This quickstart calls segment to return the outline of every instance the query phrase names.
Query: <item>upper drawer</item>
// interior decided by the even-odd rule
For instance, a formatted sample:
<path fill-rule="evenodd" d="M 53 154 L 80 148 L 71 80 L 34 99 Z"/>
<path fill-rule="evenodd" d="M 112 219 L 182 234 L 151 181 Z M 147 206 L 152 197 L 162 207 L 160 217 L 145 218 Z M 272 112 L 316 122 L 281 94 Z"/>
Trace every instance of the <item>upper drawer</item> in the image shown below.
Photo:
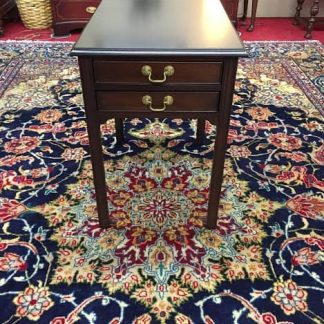
<path fill-rule="evenodd" d="M 100 0 L 87 0 L 83 1 L 73 0 L 53 0 L 52 3 L 53 13 L 55 17 L 56 22 L 60 21 L 73 20 L 89 20 L 92 16 L 96 9 L 100 3 Z"/>
<path fill-rule="evenodd" d="M 125 61 L 114 61 L 96 60 L 93 62 L 94 70 L 95 83 L 113 83 L 145 85 L 150 84 L 155 84 L 159 85 L 168 84 L 220 84 L 221 82 L 223 69 L 223 62 L 208 62 L 204 63 L 192 62 L 160 62 L 138 61 L 129 62 Z"/>

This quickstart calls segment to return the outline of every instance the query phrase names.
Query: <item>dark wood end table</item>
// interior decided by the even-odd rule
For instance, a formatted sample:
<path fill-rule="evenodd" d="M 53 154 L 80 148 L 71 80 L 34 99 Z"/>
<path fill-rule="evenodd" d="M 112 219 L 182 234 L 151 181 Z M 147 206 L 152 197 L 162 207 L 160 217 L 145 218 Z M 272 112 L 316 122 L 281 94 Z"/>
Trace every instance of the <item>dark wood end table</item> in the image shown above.
<path fill-rule="evenodd" d="M 211 228 L 216 227 L 229 122 L 238 58 L 246 53 L 233 26 L 227 16 L 219 0 L 204 1 L 190 0 L 103 0 L 73 49 L 71 54 L 79 57 L 79 62 L 92 161 L 99 222 L 101 227 L 106 228 L 109 224 L 109 217 L 100 128 L 100 124 L 111 118 L 115 118 L 117 141 L 123 141 L 123 118 L 148 117 L 192 118 L 199 120 L 197 134 L 201 140 L 204 135 L 204 124 L 206 119 L 216 124 L 217 129 L 211 179 L 206 227 Z"/>

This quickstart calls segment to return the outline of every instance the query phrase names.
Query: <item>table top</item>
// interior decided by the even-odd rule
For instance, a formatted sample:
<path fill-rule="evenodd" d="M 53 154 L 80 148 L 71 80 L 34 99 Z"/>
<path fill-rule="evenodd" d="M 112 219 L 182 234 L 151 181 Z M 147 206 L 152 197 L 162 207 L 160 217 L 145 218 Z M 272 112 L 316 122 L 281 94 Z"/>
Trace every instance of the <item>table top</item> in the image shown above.
<path fill-rule="evenodd" d="M 72 50 L 71 55 L 142 55 L 191 55 L 246 56 L 246 53 L 236 31 L 219 0 L 102 0 L 102 1 Z"/>

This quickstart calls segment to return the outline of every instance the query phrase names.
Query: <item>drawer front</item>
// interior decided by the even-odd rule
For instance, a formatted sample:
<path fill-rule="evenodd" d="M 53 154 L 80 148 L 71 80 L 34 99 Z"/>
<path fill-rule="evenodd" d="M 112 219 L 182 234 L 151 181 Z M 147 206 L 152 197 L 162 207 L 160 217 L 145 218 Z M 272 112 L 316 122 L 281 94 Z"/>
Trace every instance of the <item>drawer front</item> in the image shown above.
<path fill-rule="evenodd" d="M 57 22 L 61 21 L 74 20 L 90 20 L 93 14 L 100 3 L 100 0 L 77 1 L 73 0 L 54 0 L 52 4 L 54 17 Z"/>
<path fill-rule="evenodd" d="M 95 60 L 93 63 L 94 69 L 95 83 L 101 83 L 142 84 L 198 84 L 220 84 L 221 82 L 223 69 L 223 62 L 208 62 L 204 63 L 192 62 L 150 62 L 140 61 L 136 62 Z"/>
<path fill-rule="evenodd" d="M 98 91 L 96 94 L 97 104 L 98 110 L 104 111 L 147 112 L 151 111 L 158 112 L 162 112 L 162 111 L 171 113 L 174 112 L 217 112 L 219 104 L 219 92 L 148 92 L 120 92 Z"/>

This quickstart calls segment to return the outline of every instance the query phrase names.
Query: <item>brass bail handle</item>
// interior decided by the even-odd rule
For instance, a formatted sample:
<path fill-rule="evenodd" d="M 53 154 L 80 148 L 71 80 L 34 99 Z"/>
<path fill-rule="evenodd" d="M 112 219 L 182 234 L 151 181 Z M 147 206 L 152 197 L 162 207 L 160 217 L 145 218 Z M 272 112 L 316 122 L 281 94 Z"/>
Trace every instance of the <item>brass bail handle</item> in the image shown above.
<path fill-rule="evenodd" d="M 156 112 L 160 112 L 165 110 L 167 106 L 168 106 L 172 105 L 174 101 L 172 96 L 169 95 L 165 96 L 164 95 L 163 103 L 163 107 L 159 108 L 156 108 L 152 107 L 153 101 L 152 102 L 152 97 L 148 95 L 146 95 L 142 97 L 142 103 L 147 106 L 149 106 L 150 110 Z"/>
<path fill-rule="evenodd" d="M 145 65 L 141 67 L 141 72 L 143 76 L 147 76 L 149 81 L 152 83 L 159 83 L 157 84 L 163 83 L 166 81 L 167 77 L 169 77 L 173 75 L 175 71 L 174 67 L 170 65 L 165 66 L 164 68 L 163 79 L 158 80 L 156 79 L 152 79 L 152 67 L 148 65 Z"/>
<path fill-rule="evenodd" d="M 96 10 L 96 7 L 92 6 L 88 6 L 90 7 L 86 7 L 86 9 L 85 9 L 87 13 L 93 14 Z"/>

